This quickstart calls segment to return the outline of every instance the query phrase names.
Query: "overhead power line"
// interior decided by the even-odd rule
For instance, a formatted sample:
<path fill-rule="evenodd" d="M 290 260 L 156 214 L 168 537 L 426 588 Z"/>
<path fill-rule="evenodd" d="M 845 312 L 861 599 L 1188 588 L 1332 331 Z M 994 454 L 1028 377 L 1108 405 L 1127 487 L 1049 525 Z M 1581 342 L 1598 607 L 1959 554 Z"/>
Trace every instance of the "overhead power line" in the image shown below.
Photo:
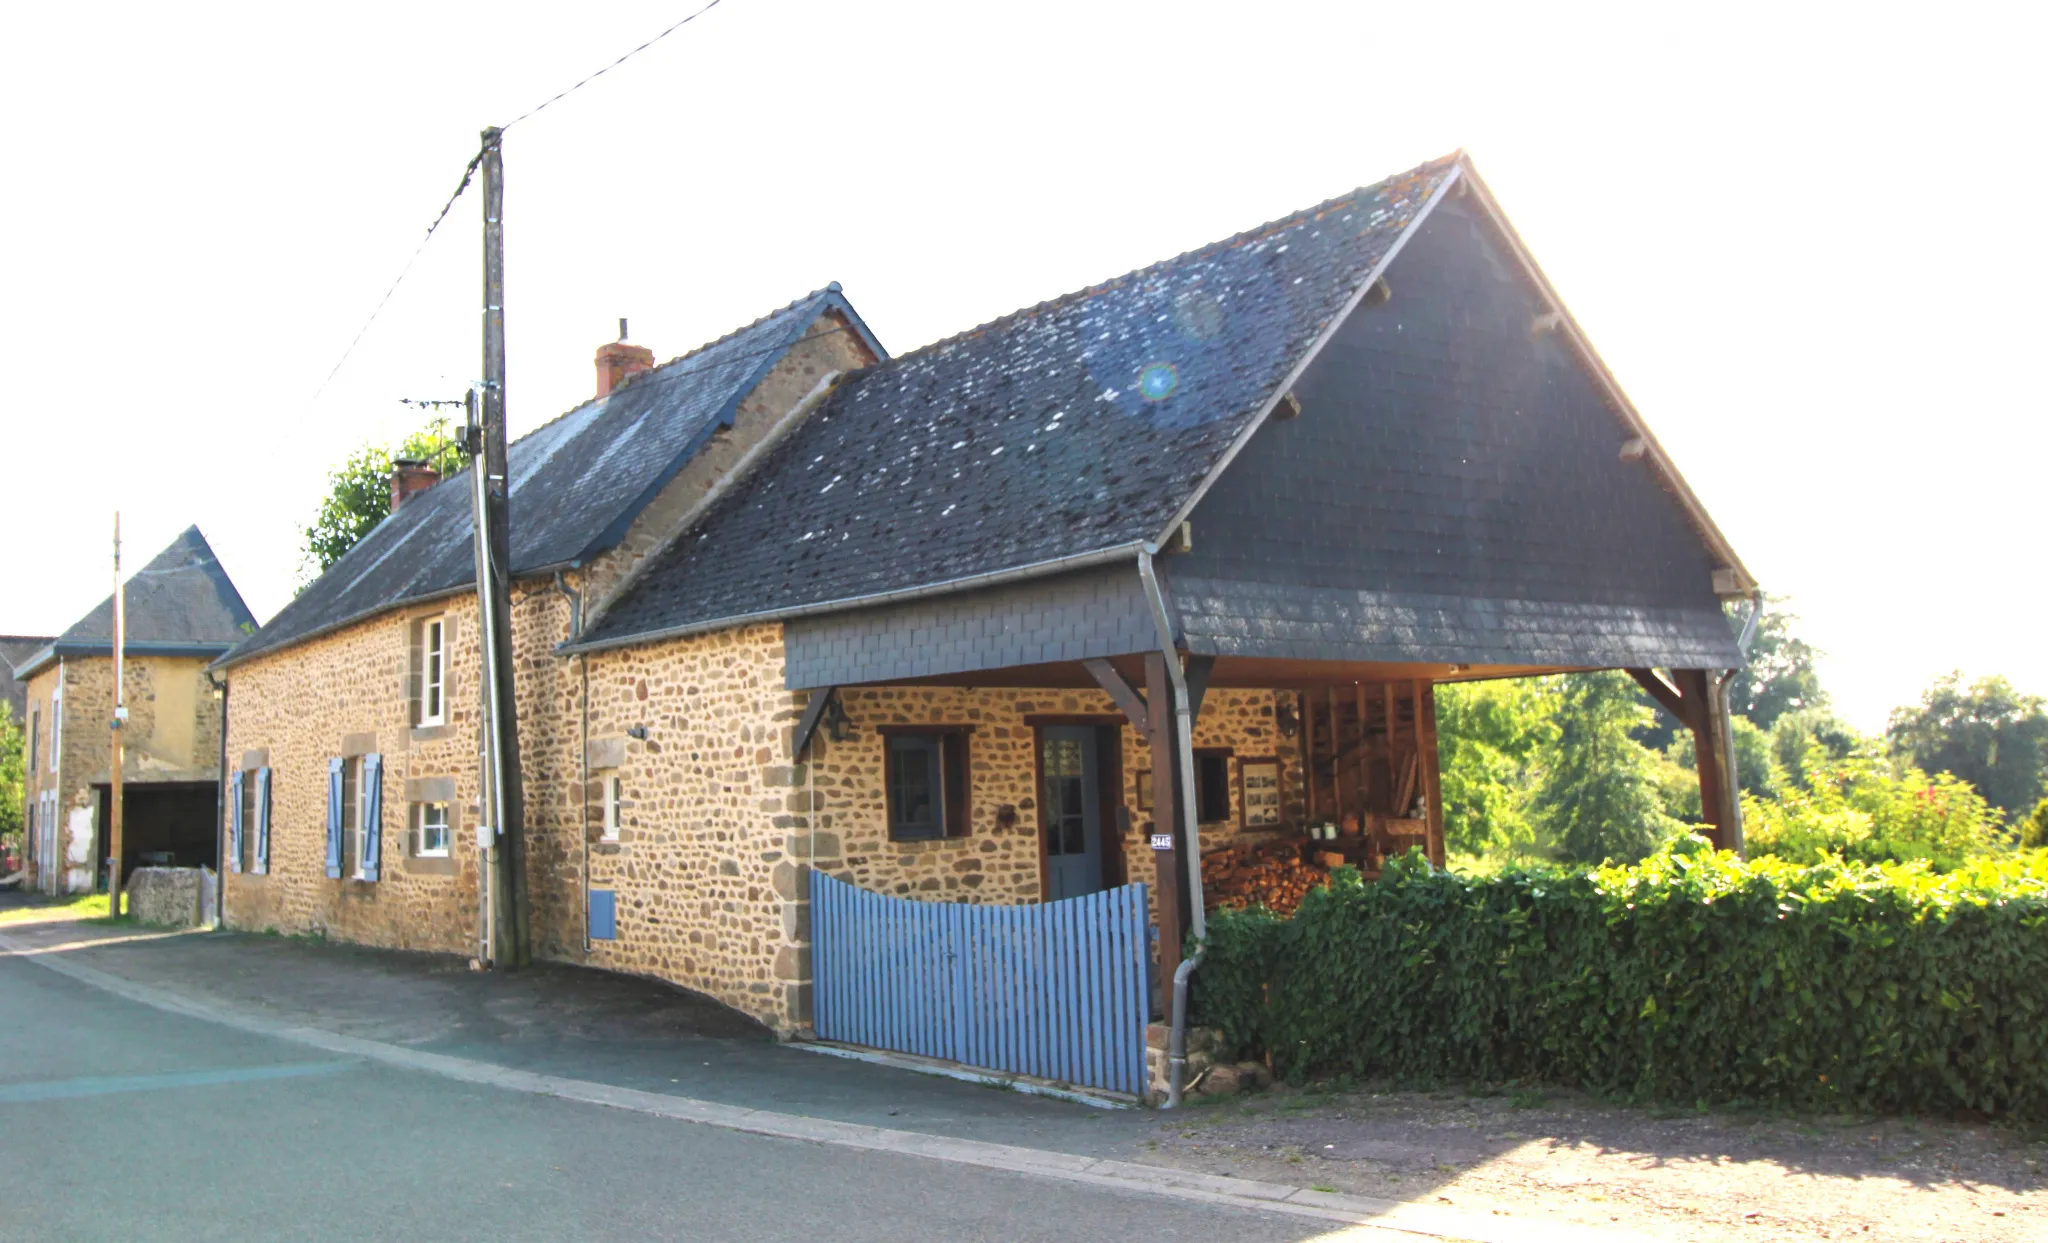
<path fill-rule="evenodd" d="M 507 130 L 543 110 L 654 45 L 717 6 L 720 0 L 711 0 L 705 5 L 603 67 L 500 127 L 501 130 Z"/>
<path fill-rule="evenodd" d="M 457 186 L 429 225 L 424 236 L 362 326 L 312 395 L 315 402 L 322 396 L 413 268 L 428 243 L 472 181 L 485 155 L 480 148 L 468 163 Z M 531 117 L 641 53 L 717 6 L 722 0 L 711 0 L 705 5 L 603 67 L 499 127 L 500 133 Z"/>

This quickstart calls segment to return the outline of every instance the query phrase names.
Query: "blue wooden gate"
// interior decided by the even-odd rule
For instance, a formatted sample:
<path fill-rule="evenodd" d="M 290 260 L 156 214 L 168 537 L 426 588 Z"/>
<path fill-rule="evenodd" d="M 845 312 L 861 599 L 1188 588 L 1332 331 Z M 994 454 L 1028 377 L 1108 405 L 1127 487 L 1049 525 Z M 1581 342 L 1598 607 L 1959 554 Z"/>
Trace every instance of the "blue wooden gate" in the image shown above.
<path fill-rule="evenodd" d="M 814 1027 L 820 1038 L 911 1053 L 1136 1095 L 1145 1091 L 1145 1038 L 1148 1015 L 1149 928 L 1145 885 L 1136 884 L 1042 905 L 988 906 L 921 902 L 872 893 L 814 871 L 810 876 L 814 975 Z"/>

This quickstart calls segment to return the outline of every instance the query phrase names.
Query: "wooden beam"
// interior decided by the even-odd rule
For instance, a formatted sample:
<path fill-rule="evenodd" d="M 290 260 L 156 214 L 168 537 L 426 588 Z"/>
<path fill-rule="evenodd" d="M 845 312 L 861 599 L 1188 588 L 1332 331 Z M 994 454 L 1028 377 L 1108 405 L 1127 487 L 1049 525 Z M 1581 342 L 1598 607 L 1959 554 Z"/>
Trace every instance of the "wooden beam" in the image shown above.
<path fill-rule="evenodd" d="M 834 686 L 813 691 L 791 740 L 791 756 L 793 760 L 801 755 L 811 739 L 838 688 Z"/>
<path fill-rule="evenodd" d="M 1359 733 L 1356 745 L 1358 768 L 1358 792 L 1357 807 L 1358 827 L 1361 833 L 1365 832 L 1370 810 L 1370 758 L 1368 746 L 1367 695 L 1363 682 L 1355 684 L 1354 698 Z"/>
<path fill-rule="evenodd" d="M 1419 680 L 1415 683 L 1418 748 L 1421 767 L 1428 828 L 1427 850 L 1433 863 L 1440 868 L 1446 865 L 1446 852 L 1442 794 L 1439 764 L 1439 746 L 1433 684 Z"/>
<path fill-rule="evenodd" d="M 1689 711 L 1681 717 L 1693 734 L 1703 819 L 1709 827 L 1708 835 L 1717 848 L 1724 848 L 1729 841 L 1730 811 L 1725 773 L 1724 731 L 1714 728 L 1709 702 L 1711 676 L 1706 670 L 1676 669 L 1671 673 Z"/>
<path fill-rule="evenodd" d="M 1317 814 L 1317 784 L 1315 746 L 1315 716 L 1306 691 L 1298 694 L 1298 714 L 1301 720 L 1306 817 L 1311 823 L 1315 822 Z"/>
<path fill-rule="evenodd" d="M 1687 702 L 1680 691 L 1669 683 L 1653 669 L 1643 668 L 1628 668 L 1626 672 L 1661 706 L 1683 726 L 1690 728 L 1695 724 L 1691 705 Z"/>
<path fill-rule="evenodd" d="M 1151 740 L 1151 716 L 1145 699 L 1108 659 L 1086 659 L 1083 664 L 1087 671 L 1128 719 L 1140 742 L 1149 744 Z"/>
<path fill-rule="evenodd" d="M 1170 707 L 1172 697 L 1163 655 L 1156 652 L 1145 655 L 1145 666 L 1153 792 L 1152 833 L 1173 835 L 1174 849 L 1153 851 L 1156 867 L 1155 906 L 1159 927 L 1158 976 L 1162 1014 L 1170 1001 L 1173 977 L 1180 963 L 1186 923 L 1182 912 L 1180 858 L 1185 844 L 1180 841 L 1172 717 Z"/>

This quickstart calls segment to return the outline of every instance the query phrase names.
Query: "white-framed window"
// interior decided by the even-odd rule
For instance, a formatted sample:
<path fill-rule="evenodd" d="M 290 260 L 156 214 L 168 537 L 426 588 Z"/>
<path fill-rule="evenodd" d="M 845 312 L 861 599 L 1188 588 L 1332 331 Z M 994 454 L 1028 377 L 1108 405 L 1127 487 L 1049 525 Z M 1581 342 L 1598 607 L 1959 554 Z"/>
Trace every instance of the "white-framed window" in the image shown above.
<path fill-rule="evenodd" d="M 602 841 L 617 842 L 620 836 L 622 792 L 620 779 L 616 770 L 608 770 L 601 774 L 602 820 Z"/>
<path fill-rule="evenodd" d="M 58 770 L 61 745 L 62 713 L 63 702 L 62 697 L 61 664 L 59 665 L 60 680 L 53 689 L 51 699 L 51 740 L 48 765 L 49 771 L 54 772 Z"/>
<path fill-rule="evenodd" d="M 351 817 L 347 822 L 354 849 L 352 875 L 357 879 L 369 879 L 365 863 L 368 847 L 367 838 L 373 827 L 368 823 L 367 766 L 361 757 L 350 759 L 345 784 L 351 787 Z"/>
<path fill-rule="evenodd" d="M 444 858 L 449 856 L 449 804 L 442 802 L 423 802 L 415 804 L 415 819 L 417 856 L 427 858 Z"/>
<path fill-rule="evenodd" d="M 241 795 L 242 805 L 242 870 L 246 873 L 255 873 L 258 857 L 259 769 L 244 769 L 242 775 Z"/>
<path fill-rule="evenodd" d="M 420 726 L 442 725 L 446 718 L 446 617 L 434 617 L 425 620 L 421 625 L 420 664 L 421 681 L 420 692 Z"/>

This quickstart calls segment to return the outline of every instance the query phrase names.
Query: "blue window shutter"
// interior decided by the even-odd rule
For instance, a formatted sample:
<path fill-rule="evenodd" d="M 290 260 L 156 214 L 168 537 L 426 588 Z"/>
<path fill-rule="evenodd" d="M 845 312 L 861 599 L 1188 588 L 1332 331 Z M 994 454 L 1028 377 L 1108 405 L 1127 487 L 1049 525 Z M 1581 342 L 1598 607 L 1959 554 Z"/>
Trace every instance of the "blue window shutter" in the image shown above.
<path fill-rule="evenodd" d="M 614 892 L 605 890 L 589 890 L 589 937 L 593 940 L 616 940 L 616 901 Z"/>
<path fill-rule="evenodd" d="M 239 873 L 242 869 L 242 849 L 244 830 L 243 797 L 245 773 L 238 769 L 230 775 L 230 821 L 228 871 Z"/>
<path fill-rule="evenodd" d="M 329 760 L 329 788 L 327 818 L 326 859 L 326 876 L 331 879 L 340 879 L 341 873 L 342 822 L 341 824 L 345 760 L 337 757 Z"/>
<path fill-rule="evenodd" d="M 372 753 L 363 756 L 363 812 L 365 828 L 362 847 L 361 874 L 363 880 L 373 882 L 379 879 L 382 828 L 381 813 L 381 754 Z"/>
<path fill-rule="evenodd" d="M 272 770 L 267 766 L 257 770 L 256 843 L 256 849 L 253 870 L 256 874 L 267 874 L 270 838 Z"/>

